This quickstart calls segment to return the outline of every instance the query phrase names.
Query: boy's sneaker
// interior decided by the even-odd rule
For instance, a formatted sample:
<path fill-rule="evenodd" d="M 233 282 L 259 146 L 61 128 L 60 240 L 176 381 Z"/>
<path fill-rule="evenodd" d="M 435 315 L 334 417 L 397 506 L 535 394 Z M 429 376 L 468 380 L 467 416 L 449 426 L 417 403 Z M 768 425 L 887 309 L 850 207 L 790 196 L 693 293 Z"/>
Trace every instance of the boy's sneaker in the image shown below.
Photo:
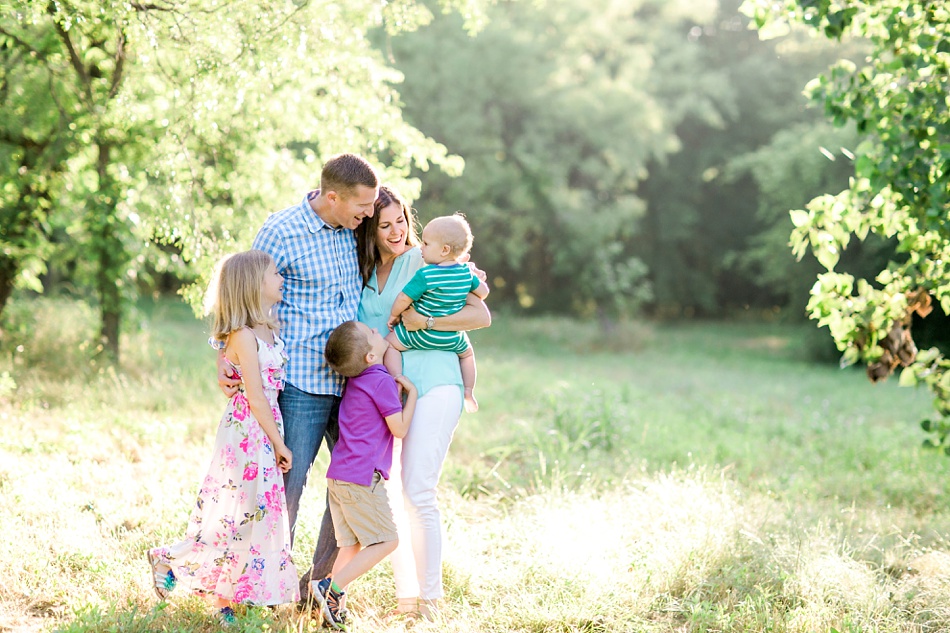
<path fill-rule="evenodd" d="M 319 581 L 311 581 L 311 592 L 323 611 L 324 617 L 324 622 L 334 629 L 346 631 L 346 611 L 343 607 L 345 596 L 345 592 L 337 592 L 332 587 L 332 581 L 329 577 Z"/>

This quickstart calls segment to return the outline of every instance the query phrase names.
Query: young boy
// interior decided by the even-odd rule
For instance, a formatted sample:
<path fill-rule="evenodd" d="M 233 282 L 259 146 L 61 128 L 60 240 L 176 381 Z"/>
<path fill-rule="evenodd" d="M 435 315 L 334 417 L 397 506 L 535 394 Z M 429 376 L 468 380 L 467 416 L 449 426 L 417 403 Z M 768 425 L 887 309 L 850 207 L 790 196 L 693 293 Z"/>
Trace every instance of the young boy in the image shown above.
<path fill-rule="evenodd" d="M 388 479 L 392 461 L 393 437 L 404 437 L 409 428 L 417 398 L 417 392 L 412 382 L 403 376 L 393 379 L 383 364 L 383 356 L 389 345 L 377 331 L 358 321 L 346 321 L 331 333 L 325 351 L 325 359 L 333 370 L 348 378 L 339 410 L 339 438 L 332 452 L 327 478 L 329 501 L 339 552 L 330 577 L 311 582 L 311 592 L 323 611 L 327 624 L 338 630 L 346 630 L 342 610 L 346 587 L 353 580 L 364 574 L 396 549 L 398 543 L 397 532 L 383 480 Z M 397 381 L 407 391 L 406 404 L 402 405 L 398 396 Z"/>
<path fill-rule="evenodd" d="M 465 410 L 469 412 L 478 411 L 478 404 L 474 394 L 477 371 L 473 350 L 466 332 L 437 331 L 430 329 L 435 317 L 453 314 L 464 307 L 469 292 L 484 300 L 489 292 L 488 286 L 473 275 L 465 261 L 473 243 L 473 238 L 469 224 L 461 214 L 438 217 L 428 223 L 422 233 L 422 257 L 428 265 L 420 269 L 406 285 L 393 304 L 388 326 L 393 330 L 385 337 L 393 349 L 387 353 L 385 364 L 393 376 L 401 374 L 401 360 L 398 353 L 410 349 L 439 350 L 452 351 L 458 353 L 464 389 Z M 422 316 L 429 317 L 426 329 L 409 332 L 400 321 L 400 315 L 412 305 Z"/>

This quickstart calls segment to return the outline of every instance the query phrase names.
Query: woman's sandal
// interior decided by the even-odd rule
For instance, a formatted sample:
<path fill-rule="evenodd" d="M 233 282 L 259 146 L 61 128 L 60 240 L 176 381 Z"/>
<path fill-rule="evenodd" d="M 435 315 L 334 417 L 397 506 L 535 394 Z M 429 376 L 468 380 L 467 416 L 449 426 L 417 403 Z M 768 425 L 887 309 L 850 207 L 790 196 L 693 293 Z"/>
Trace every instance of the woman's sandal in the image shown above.
<path fill-rule="evenodd" d="M 419 608 L 417 598 L 399 598 L 397 602 L 397 607 L 389 612 L 386 616 L 386 618 L 404 618 L 408 619 L 413 618 L 420 618 L 421 614 Z"/>
<path fill-rule="evenodd" d="M 159 571 L 158 566 L 162 563 L 149 551 L 147 554 L 148 561 L 153 573 L 153 587 L 160 600 L 166 600 L 168 596 L 175 587 L 177 582 L 173 572 L 170 567 L 164 572 Z"/>

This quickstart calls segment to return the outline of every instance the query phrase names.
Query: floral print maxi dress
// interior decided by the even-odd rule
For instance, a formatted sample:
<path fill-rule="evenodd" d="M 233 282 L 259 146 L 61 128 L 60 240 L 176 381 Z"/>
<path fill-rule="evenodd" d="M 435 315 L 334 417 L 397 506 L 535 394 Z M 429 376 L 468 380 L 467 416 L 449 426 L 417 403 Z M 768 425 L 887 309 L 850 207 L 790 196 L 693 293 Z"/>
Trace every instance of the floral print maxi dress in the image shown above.
<path fill-rule="evenodd" d="M 272 605 L 296 601 L 299 597 L 297 573 L 290 556 L 290 539 L 283 477 L 277 467 L 272 445 L 251 411 L 243 387 L 230 399 L 218 428 L 210 467 L 198 493 L 197 502 L 189 520 L 185 539 L 173 545 L 153 549 L 151 553 L 159 562 L 170 567 L 176 579 L 176 587 L 217 596 L 236 603 L 255 605 Z M 282 341 L 276 337 L 273 346 L 257 338 L 258 357 L 264 391 L 282 435 L 283 425 L 277 402 L 278 391 L 283 388 L 285 354 Z"/>

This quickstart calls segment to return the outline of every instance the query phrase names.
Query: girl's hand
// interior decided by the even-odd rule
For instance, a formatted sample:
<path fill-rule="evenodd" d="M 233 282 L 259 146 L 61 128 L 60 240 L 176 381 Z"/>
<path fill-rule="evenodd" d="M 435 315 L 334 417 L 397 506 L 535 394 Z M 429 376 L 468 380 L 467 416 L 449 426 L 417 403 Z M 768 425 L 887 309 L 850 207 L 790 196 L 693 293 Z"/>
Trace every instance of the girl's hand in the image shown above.
<path fill-rule="evenodd" d="M 285 444 L 281 443 L 280 445 L 274 447 L 277 466 L 281 473 L 287 473 L 292 467 L 292 454 L 289 448 Z"/>

